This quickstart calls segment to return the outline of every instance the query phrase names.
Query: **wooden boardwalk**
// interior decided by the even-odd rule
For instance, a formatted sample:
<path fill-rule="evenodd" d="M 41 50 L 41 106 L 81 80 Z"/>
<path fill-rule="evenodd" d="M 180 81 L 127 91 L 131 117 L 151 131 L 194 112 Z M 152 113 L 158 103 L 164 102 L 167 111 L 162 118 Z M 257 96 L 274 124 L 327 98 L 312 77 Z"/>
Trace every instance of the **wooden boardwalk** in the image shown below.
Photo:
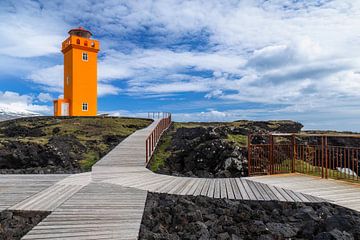
<path fill-rule="evenodd" d="M 47 188 L 51 186 L 57 182 L 67 177 L 69 175 L 23 175 L 25 174 L 19 175 L 12 174 L 6 175 L 0 175 L 0 212 L 10 207 L 16 203 L 20 202 Z"/>
<path fill-rule="evenodd" d="M 271 200 L 299 202 L 316 202 L 328 200 L 332 201 L 336 198 L 336 194 L 352 197 L 349 203 L 337 202 L 357 210 L 360 193 L 354 187 L 342 188 L 338 187 L 334 181 L 324 180 L 316 186 L 313 182 L 319 179 L 316 179 L 300 175 L 292 176 L 282 176 L 277 179 L 273 176 L 269 177 L 211 179 L 168 176 L 153 173 L 145 167 L 145 140 L 159 121 L 155 121 L 149 127 L 135 132 L 122 142 L 103 158 L 94 165 L 91 173 L 68 175 L 0 175 L 0 205 L 1 209 L 51 211 L 51 214 L 29 232 L 23 239 L 137 239 L 147 195 L 147 191 L 163 193 L 198 196 L 199 195 L 215 198 L 222 198 L 266 201 Z M 338 197 L 339 201 L 345 198 Z M 334 194 L 329 189 L 335 190 Z M 319 191 L 320 187 L 324 191 Z"/>
<path fill-rule="evenodd" d="M 307 194 L 324 199 L 329 202 L 352 209 L 360 212 L 360 184 L 346 182 L 344 181 L 329 179 L 324 179 L 317 177 L 300 174 L 284 174 L 282 175 L 276 175 L 255 177 L 247 178 L 254 181 L 265 184 L 304 193 Z"/>
<path fill-rule="evenodd" d="M 41 191 L 18 203 L 14 205 L 9 208 L 11 210 L 16 210 L 39 211 L 53 211 L 83 187 L 89 184 L 91 177 L 90 173 L 83 173 L 81 174 L 76 174 L 68 177 Z"/>
<path fill-rule="evenodd" d="M 43 221 L 33 228 L 23 239 L 65 239 L 90 240 L 105 239 L 132 240 L 137 239 L 146 199 L 146 192 L 135 189 L 121 187 L 121 186 L 103 183 L 91 183 L 83 188 L 53 212 Z"/>

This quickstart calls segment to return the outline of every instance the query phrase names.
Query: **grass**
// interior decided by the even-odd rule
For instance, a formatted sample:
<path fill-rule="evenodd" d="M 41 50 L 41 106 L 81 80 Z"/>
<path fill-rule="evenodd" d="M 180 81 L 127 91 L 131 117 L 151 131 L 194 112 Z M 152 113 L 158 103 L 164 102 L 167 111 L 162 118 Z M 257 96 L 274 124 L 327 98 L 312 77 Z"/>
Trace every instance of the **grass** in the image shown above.
<path fill-rule="evenodd" d="M 90 171 L 92 166 L 100 159 L 100 157 L 98 153 L 93 151 L 89 151 L 91 152 L 88 152 L 83 155 L 84 159 L 79 161 L 80 165 L 84 171 Z"/>
<path fill-rule="evenodd" d="M 165 161 L 169 156 L 170 158 L 171 152 L 166 150 L 169 148 L 171 145 L 171 135 L 165 133 L 162 137 L 156 150 L 154 154 L 150 164 L 150 169 L 155 172 L 164 165 Z"/>
<path fill-rule="evenodd" d="M 241 147 L 247 147 L 247 141 L 248 143 L 247 137 L 246 135 L 230 134 L 228 134 L 227 138 L 228 140 L 233 142 L 240 146 Z"/>
<path fill-rule="evenodd" d="M 108 136 L 114 136 L 118 138 L 125 138 L 137 130 L 148 126 L 152 121 L 148 119 L 109 117 L 38 117 L 33 117 L 29 118 L 23 118 L 1 122 L 0 123 L 0 149 L 3 148 L 5 143 L 11 141 L 19 142 L 24 144 L 31 143 L 41 145 L 46 145 L 52 137 L 64 135 L 73 135 L 80 143 L 86 147 L 86 152 L 79 157 L 79 161 L 80 165 L 83 170 L 90 170 L 92 165 L 111 149 L 110 145 L 104 140 Z M 4 133 L 8 130 L 14 131 L 21 129 L 26 131 L 12 136 L 8 136 Z M 30 134 L 40 130 L 41 134 L 38 136 L 33 136 Z"/>
<path fill-rule="evenodd" d="M 322 169 L 321 167 L 312 165 L 302 160 L 296 160 L 295 165 L 296 172 L 305 174 L 313 176 L 321 177 L 322 175 Z M 340 179 L 348 182 L 352 182 L 359 183 L 359 180 L 351 175 L 332 169 L 327 169 L 328 174 L 328 178 L 335 179 Z M 324 177 L 325 175 L 326 170 L 324 167 Z"/>

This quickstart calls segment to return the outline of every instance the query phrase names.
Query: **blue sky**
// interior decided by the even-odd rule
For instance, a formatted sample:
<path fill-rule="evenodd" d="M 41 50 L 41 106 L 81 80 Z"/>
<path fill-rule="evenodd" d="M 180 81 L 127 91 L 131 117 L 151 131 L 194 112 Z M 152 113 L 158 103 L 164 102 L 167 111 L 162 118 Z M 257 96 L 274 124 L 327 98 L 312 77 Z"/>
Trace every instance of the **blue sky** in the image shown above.
<path fill-rule="evenodd" d="M 0 109 L 27 111 L 50 115 L 52 111 L 52 100 L 62 94 L 62 56 L 59 45 L 66 37 L 69 29 L 82 26 L 93 32 L 95 38 L 101 41 L 98 66 L 99 96 L 99 111 L 121 116 L 128 115 L 140 116 L 147 111 L 172 111 L 176 121 L 228 121 L 242 119 L 260 120 L 279 119 L 290 119 L 302 122 L 306 129 L 326 129 L 360 131 L 360 1 L 346 0 L 240 0 L 194 0 L 90 1 L 80 0 L 76 1 L 62 0 L 43 1 L 1 0 L 0 8 Z"/>

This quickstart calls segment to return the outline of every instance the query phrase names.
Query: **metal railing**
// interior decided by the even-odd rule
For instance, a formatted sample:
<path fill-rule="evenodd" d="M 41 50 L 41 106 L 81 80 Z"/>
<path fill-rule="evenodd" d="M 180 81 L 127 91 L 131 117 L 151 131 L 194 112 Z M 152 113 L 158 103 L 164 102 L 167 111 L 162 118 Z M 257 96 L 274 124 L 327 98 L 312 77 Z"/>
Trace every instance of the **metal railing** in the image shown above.
<path fill-rule="evenodd" d="M 359 181 L 360 155 L 360 135 L 327 135 L 305 134 L 280 134 L 256 135 L 248 135 L 248 167 L 249 175 L 258 175 L 269 174 L 290 173 L 297 172 L 311 175 L 320 176 L 323 178 L 346 179 L 346 180 Z"/>
<path fill-rule="evenodd" d="M 150 119 L 154 119 L 167 118 L 172 115 L 170 114 L 172 113 L 166 112 L 148 112 L 148 118 Z"/>
<path fill-rule="evenodd" d="M 146 164 L 150 160 L 161 137 L 164 132 L 170 127 L 171 123 L 171 113 L 159 113 L 158 116 L 162 116 L 161 120 L 158 123 L 154 129 L 147 138 L 145 143 L 146 147 Z M 149 115 L 150 117 L 150 112 Z"/>

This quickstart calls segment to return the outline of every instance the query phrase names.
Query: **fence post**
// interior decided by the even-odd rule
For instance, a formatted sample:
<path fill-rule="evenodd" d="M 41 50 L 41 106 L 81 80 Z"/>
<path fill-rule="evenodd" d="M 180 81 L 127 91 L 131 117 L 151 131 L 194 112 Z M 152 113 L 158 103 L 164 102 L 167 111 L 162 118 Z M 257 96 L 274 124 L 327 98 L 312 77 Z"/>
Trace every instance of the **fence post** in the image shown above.
<path fill-rule="evenodd" d="M 251 163 L 251 134 L 249 134 L 248 137 L 248 174 L 250 177 L 252 173 L 251 170 L 251 166 L 252 168 Z"/>
<path fill-rule="evenodd" d="M 148 137 L 146 140 L 146 164 L 148 161 L 149 154 L 148 145 Z"/>
<path fill-rule="evenodd" d="M 270 140 L 269 149 L 270 147 L 269 152 L 269 159 L 270 174 L 274 174 L 273 170 L 274 166 L 273 159 L 273 146 L 274 146 L 273 142 L 274 138 L 273 140 L 273 135 L 271 134 L 270 133 L 270 137 L 269 142 Z"/>
<path fill-rule="evenodd" d="M 324 150 L 325 146 L 324 141 L 324 136 L 322 136 L 321 139 L 321 175 L 323 179 L 324 177 L 324 156 L 325 158 L 324 154 Z"/>
<path fill-rule="evenodd" d="M 296 141 L 295 134 L 293 134 L 292 137 L 292 142 L 293 152 L 293 156 L 291 168 L 291 172 L 294 173 L 295 171 L 295 163 L 297 155 L 296 150 Z"/>
<path fill-rule="evenodd" d="M 325 177 L 327 180 L 328 176 L 328 145 L 327 136 L 324 137 L 325 145 Z"/>

